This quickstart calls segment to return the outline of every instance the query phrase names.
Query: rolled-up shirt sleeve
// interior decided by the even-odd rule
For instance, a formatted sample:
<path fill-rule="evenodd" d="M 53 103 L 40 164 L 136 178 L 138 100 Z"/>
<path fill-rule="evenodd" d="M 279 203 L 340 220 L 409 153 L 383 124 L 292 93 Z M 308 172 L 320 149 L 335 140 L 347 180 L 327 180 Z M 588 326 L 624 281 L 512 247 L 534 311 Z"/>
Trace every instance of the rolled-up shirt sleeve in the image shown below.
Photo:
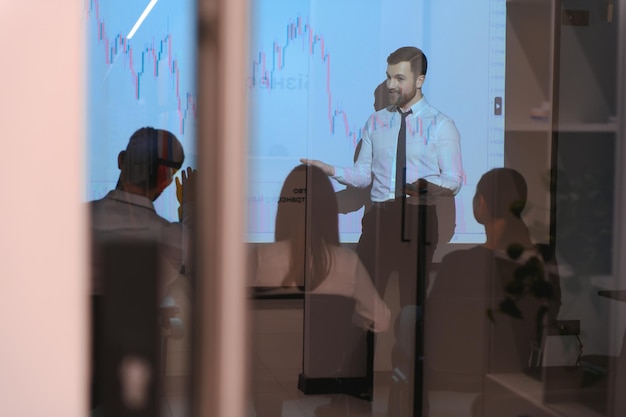
<path fill-rule="evenodd" d="M 406 182 L 411 184 L 422 178 L 435 186 L 429 189 L 429 198 L 445 195 L 453 196 L 459 192 L 464 181 L 465 176 L 462 164 L 460 134 L 453 120 L 428 104 L 424 98 L 411 107 L 412 113 L 406 120 L 407 125 L 406 138 Z M 332 178 L 345 185 L 362 188 L 372 185 L 371 196 L 372 201 L 385 201 L 395 198 L 397 165 L 396 158 L 398 138 L 401 122 L 401 115 L 391 107 L 377 112 L 370 116 L 361 132 L 361 150 L 353 167 L 335 167 L 335 174 Z"/>
<path fill-rule="evenodd" d="M 459 132 L 453 120 L 448 119 L 439 125 L 436 134 L 437 138 L 436 153 L 437 162 L 439 166 L 439 175 L 428 176 L 424 178 L 429 182 L 443 188 L 450 190 L 453 195 L 456 195 L 460 190 L 464 180 L 464 173 L 462 164 L 460 138 Z"/>

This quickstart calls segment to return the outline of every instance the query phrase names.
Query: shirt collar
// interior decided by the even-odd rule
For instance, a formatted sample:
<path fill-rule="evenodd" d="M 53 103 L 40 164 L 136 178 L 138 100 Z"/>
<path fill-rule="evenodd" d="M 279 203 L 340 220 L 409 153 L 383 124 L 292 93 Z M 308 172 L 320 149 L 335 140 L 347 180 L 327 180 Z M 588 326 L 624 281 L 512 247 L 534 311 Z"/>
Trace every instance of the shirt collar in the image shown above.
<path fill-rule="evenodd" d="M 114 190 L 109 191 L 105 198 L 111 199 L 125 203 L 143 207 L 147 208 L 153 211 L 155 211 L 153 202 L 146 197 L 126 192 L 126 191 L 114 189 Z"/>
<path fill-rule="evenodd" d="M 412 110 L 413 114 L 417 114 L 418 113 L 425 108 L 428 104 L 425 98 L 425 96 L 421 96 L 423 97 L 417 102 L 412 105 L 409 109 Z M 397 112 L 397 107 L 396 110 Z"/>

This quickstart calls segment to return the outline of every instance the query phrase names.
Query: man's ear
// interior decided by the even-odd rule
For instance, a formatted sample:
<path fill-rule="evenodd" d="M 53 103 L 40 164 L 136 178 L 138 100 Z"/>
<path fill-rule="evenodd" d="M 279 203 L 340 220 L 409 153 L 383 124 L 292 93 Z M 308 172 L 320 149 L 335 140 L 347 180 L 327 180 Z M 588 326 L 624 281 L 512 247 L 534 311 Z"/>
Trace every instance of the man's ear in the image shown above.
<path fill-rule="evenodd" d="M 416 88 L 421 89 L 422 86 L 425 80 L 425 75 L 419 75 L 416 80 L 415 85 Z"/>
<path fill-rule="evenodd" d="M 121 170 L 124 164 L 125 155 L 126 153 L 125 151 L 121 151 L 118 155 L 118 169 L 120 169 Z"/>

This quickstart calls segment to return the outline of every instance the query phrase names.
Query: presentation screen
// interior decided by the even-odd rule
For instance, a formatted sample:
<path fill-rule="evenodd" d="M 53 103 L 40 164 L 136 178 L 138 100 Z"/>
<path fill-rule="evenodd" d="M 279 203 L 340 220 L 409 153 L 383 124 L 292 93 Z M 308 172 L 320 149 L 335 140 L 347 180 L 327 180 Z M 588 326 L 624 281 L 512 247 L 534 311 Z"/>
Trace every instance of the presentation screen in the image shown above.
<path fill-rule="evenodd" d="M 249 133 L 248 242 L 270 242 L 274 240 L 274 223 L 281 186 L 289 172 L 304 158 L 317 159 L 338 167 L 352 166 L 355 149 L 368 116 L 374 111 L 374 90 L 386 78 L 387 56 L 401 46 L 415 46 L 423 50 L 428 60 L 428 71 L 422 90 L 429 103 L 454 120 L 461 136 L 464 183 L 456 198 L 456 227 L 452 243 L 478 243 L 484 241 L 483 228 L 475 222 L 472 212 L 472 199 L 477 181 L 485 171 L 503 165 L 506 5 L 504 0 L 473 2 L 465 0 L 401 0 L 392 2 L 380 0 L 250 0 L 250 44 L 247 81 L 249 100 Z M 340 216 L 341 242 L 356 242 L 361 234 L 362 209 Z M 340 191 L 345 187 L 334 181 L 335 190 Z"/>
<path fill-rule="evenodd" d="M 85 0 L 83 7 L 86 21 L 86 47 L 88 58 L 87 85 L 87 170 L 86 200 L 99 199 L 115 188 L 119 175 L 117 160 L 119 152 L 125 149 L 131 135 L 139 128 L 148 126 L 172 132 L 183 145 L 185 153 L 184 166 L 196 167 L 196 48 L 196 1 L 160 0 L 129 1 L 125 0 Z M 162 216 L 172 221 L 178 220 L 178 202 L 172 183 L 155 202 L 156 211 Z"/>

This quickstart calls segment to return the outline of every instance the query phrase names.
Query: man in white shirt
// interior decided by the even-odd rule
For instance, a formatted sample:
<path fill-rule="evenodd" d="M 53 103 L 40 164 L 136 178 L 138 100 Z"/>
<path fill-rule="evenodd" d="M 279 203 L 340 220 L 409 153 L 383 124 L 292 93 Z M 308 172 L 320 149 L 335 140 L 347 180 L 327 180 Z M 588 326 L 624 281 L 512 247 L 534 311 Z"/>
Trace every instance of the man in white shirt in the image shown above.
<path fill-rule="evenodd" d="M 302 162 L 320 167 L 325 173 L 343 184 L 358 187 L 372 186 L 371 194 L 372 208 L 364 214 L 362 233 L 357 251 L 376 284 L 378 290 L 383 297 L 391 272 L 399 272 L 401 306 L 416 304 L 423 295 L 418 293 L 418 249 L 423 251 L 425 272 L 421 278 L 425 287 L 429 267 L 438 239 L 438 223 L 435 203 L 439 197 L 453 197 L 460 190 L 464 176 L 461 159 L 460 136 L 454 121 L 430 105 L 423 96 L 421 90 L 427 70 L 427 58 L 420 49 L 413 47 L 402 47 L 390 54 L 387 60 L 387 88 L 391 105 L 372 114 L 368 119 L 362 132 L 362 148 L 353 167 L 335 167 L 318 160 L 303 159 Z M 426 221 L 423 244 L 418 248 L 418 208 L 424 210 Z"/>

